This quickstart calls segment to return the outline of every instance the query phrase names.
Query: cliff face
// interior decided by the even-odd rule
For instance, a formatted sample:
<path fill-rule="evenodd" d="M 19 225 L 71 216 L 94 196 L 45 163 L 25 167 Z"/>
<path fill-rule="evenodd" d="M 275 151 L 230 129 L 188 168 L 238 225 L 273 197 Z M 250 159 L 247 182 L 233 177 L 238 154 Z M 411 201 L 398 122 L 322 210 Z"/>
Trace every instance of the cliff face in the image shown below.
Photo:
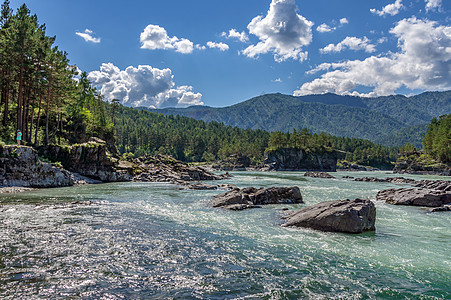
<path fill-rule="evenodd" d="M 81 174 L 81 175 L 107 182 L 126 181 L 130 181 L 132 178 L 132 170 L 128 168 L 123 168 L 119 167 L 118 159 L 110 157 L 106 149 L 105 143 L 100 142 L 89 142 L 84 144 L 69 146 L 50 145 L 40 150 L 40 151 L 44 156 L 49 158 L 53 161 L 59 161 L 67 170 Z"/>
<path fill-rule="evenodd" d="M 37 152 L 32 147 L 18 146 L 0 146 L 0 186 L 16 186 L 40 188 L 51 187 L 57 187 L 70 186 L 74 184 L 74 180 L 70 173 L 63 169 L 54 166 L 48 163 L 44 163 L 39 160 Z"/>
<path fill-rule="evenodd" d="M 265 164 L 270 166 L 271 169 L 282 171 L 284 170 L 291 171 L 298 170 L 321 171 L 336 171 L 336 167 L 338 155 L 335 151 L 331 152 L 315 153 L 306 153 L 305 151 L 292 148 L 286 148 L 278 150 L 265 152 Z"/>

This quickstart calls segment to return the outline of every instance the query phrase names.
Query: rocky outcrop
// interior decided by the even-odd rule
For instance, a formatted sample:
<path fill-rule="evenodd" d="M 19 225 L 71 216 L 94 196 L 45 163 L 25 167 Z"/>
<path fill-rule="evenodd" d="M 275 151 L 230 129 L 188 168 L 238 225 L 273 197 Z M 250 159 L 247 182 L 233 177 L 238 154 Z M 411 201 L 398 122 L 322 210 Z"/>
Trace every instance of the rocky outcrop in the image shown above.
<path fill-rule="evenodd" d="M 233 190 L 237 188 L 237 186 L 232 184 L 220 184 L 216 185 L 204 183 L 196 183 L 194 184 L 190 184 L 185 187 L 184 187 L 180 189 L 199 190 Z"/>
<path fill-rule="evenodd" d="M 305 227 L 323 231 L 354 233 L 361 233 L 365 231 L 375 231 L 376 210 L 375 206 L 371 201 L 362 199 L 346 200 L 342 200 L 322 202 L 312 206 L 303 208 L 286 216 L 287 222 L 281 226 L 288 227 Z"/>
<path fill-rule="evenodd" d="M 269 166 L 270 169 L 280 171 L 284 170 L 289 171 L 297 171 L 301 170 L 312 171 L 328 171 L 332 172 L 336 171 L 337 160 L 339 155 L 339 153 L 335 151 L 326 151 L 319 153 L 307 153 L 303 150 L 290 148 L 283 149 L 265 152 L 265 159 L 264 164 Z"/>
<path fill-rule="evenodd" d="M 420 181 L 416 181 L 414 187 L 429 189 L 436 190 L 446 191 L 451 192 L 451 181 L 439 180 L 422 180 Z"/>
<path fill-rule="evenodd" d="M 231 155 L 229 158 L 215 162 L 212 166 L 213 170 L 230 171 L 246 171 L 247 168 L 250 167 L 251 163 L 251 159 L 247 156 L 243 155 Z"/>
<path fill-rule="evenodd" d="M 65 169 L 103 182 L 107 182 L 130 181 L 132 178 L 132 170 L 129 168 L 121 168 L 118 159 L 113 157 L 107 150 L 106 144 L 99 139 L 82 144 L 78 144 L 70 146 L 50 145 L 39 149 L 39 153 L 53 161 L 60 162 Z"/>
<path fill-rule="evenodd" d="M 406 153 L 401 157 L 397 160 L 395 166 L 393 170 L 394 173 L 407 174 L 432 175 L 451 176 L 451 165 L 442 163 L 435 160 L 427 156 L 420 152 L 413 152 L 411 153 Z"/>
<path fill-rule="evenodd" d="M 417 181 L 413 179 L 405 178 L 401 177 L 383 178 L 368 177 L 364 177 L 362 178 L 358 178 L 354 179 L 354 181 L 371 182 L 384 182 L 402 184 L 413 184 L 417 183 Z"/>
<path fill-rule="evenodd" d="M 376 168 L 354 164 L 346 162 L 342 162 L 337 166 L 337 170 L 344 171 L 377 171 L 380 169 Z"/>
<path fill-rule="evenodd" d="M 261 205 L 274 204 L 286 204 L 303 203 L 302 196 L 298 187 L 281 187 L 261 188 L 259 189 L 252 187 L 241 189 L 238 188 L 228 192 L 215 196 L 212 202 L 212 207 L 219 207 L 231 210 L 239 210 L 257 207 Z"/>
<path fill-rule="evenodd" d="M 133 159 L 131 163 L 135 166 L 135 171 L 136 175 L 133 177 L 133 181 L 152 182 L 167 182 L 179 184 L 188 184 L 193 181 L 212 180 L 220 180 L 230 177 L 227 175 L 216 175 L 201 167 L 195 166 L 190 166 L 187 164 L 168 156 L 160 155 L 152 156 L 148 155 Z"/>
<path fill-rule="evenodd" d="M 391 204 L 398 205 L 423 206 L 430 207 L 439 207 L 445 204 L 451 203 L 451 192 L 436 190 L 423 189 L 405 188 L 399 189 L 389 189 L 378 192 L 376 199 L 384 201 Z"/>
<path fill-rule="evenodd" d="M 335 177 L 331 175 L 326 172 L 307 172 L 303 174 L 305 177 L 322 178 L 335 179 Z"/>
<path fill-rule="evenodd" d="M 33 148 L 24 146 L 0 146 L 0 185 L 7 187 L 8 186 L 14 186 L 40 188 L 57 187 L 70 186 L 74 184 L 74 180 L 70 172 L 55 166 L 49 163 L 44 163 L 38 159 L 38 154 Z"/>

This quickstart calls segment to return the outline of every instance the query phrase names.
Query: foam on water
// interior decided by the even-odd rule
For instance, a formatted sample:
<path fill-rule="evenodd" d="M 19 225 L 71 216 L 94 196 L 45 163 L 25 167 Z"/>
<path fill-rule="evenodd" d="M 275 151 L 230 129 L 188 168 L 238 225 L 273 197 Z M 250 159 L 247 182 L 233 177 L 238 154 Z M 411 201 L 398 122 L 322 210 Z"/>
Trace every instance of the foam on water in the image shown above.
<path fill-rule="evenodd" d="M 81 297 L 86 299 L 171 298 L 227 299 L 248 298 L 284 299 L 289 298 L 411 298 L 451 298 L 451 259 L 451 219 L 448 213 L 428 214 L 420 207 L 402 207 L 376 202 L 377 212 L 376 232 L 353 235 L 280 227 L 283 206 L 294 209 L 324 201 L 356 197 L 374 199 L 378 190 L 404 185 L 385 183 L 356 182 L 340 179 L 343 175 L 388 177 L 383 172 L 371 173 L 336 173 L 337 179 L 304 178 L 301 173 L 267 173 L 248 172 L 236 174 L 226 182 L 241 186 L 299 186 L 306 204 L 277 206 L 273 205 L 247 211 L 231 212 L 209 207 L 209 199 L 222 191 L 186 191 L 172 185 L 147 183 L 119 183 L 44 190 L 0 197 L 0 297 L 12 299 Z M 425 177 L 408 176 L 417 179 Z"/>

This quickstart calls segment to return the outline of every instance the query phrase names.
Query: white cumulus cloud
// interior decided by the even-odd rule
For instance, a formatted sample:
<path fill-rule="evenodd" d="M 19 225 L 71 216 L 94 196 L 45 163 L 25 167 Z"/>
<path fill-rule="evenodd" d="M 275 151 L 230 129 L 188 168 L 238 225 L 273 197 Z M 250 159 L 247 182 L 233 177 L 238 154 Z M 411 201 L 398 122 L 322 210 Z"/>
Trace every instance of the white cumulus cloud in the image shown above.
<path fill-rule="evenodd" d="M 342 24 L 348 24 L 349 22 L 347 18 L 341 18 L 340 20 L 340 24 L 344 25 Z"/>
<path fill-rule="evenodd" d="M 294 91 L 294 95 L 318 94 L 329 92 L 340 94 L 359 94 L 354 90 L 363 85 L 374 89 L 365 96 L 377 96 L 394 94 L 397 89 L 404 87 L 408 89 L 433 90 L 446 90 L 451 89 L 451 26 L 443 26 L 434 21 L 417 19 L 415 16 L 398 22 L 390 31 L 398 40 L 399 52 L 376 56 L 371 56 L 363 60 L 350 60 L 338 63 L 324 63 L 308 73 L 311 74 L 315 71 L 327 71 L 324 74 L 310 82 L 304 83 L 299 89 Z"/>
<path fill-rule="evenodd" d="M 399 13 L 400 9 L 403 8 L 402 0 L 396 0 L 394 3 L 386 5 L 386 6 L 381 9 L 383 10 L 370 9 L 371 12 L 380 16 L 390 15 L 393 16 Z"/>
<path fill-rule="evenodd" d="M 328 25 L 324 23 L 320 25 L 315 29 L 319 32 L 330 32 L 336 30 L 336 27 L 331 27 Z"/>
<path fill-rule="evenodd" d="M 435 10 L 439 10 L 441 8 L 442 0 L 425 0 L 426 4 L 426 11 Z"/>
<path fill-rule="evenodd" d="M 362 50 L 363 50 L 368 53 L 372 53 L 376 51 L 376 46 L 373 44 L 371 44 L 369 39 L 366 36 L 362 39 L 355 37 L 347 37 L 342 41 L 339 43 L 335 45 L 334 44 L 330 44 L 320 50 L 321 53 L 340 52 L 346 49 L 350 49 L 355 51 Z"/>
<path fill-rule="evenodd" d="M 108 100 L 119 99 L 123 105 L 135 107 L 140 106 L 159 108 L 166 107 L 184 107 L 192 105 L 202 105 L 201 97 L 202 93 L 194 93 L 191 86 L 183 86 L 175 87 L 172 72 L 169 68 L 162 69 L 154 68 L 148 65 L 140 65 L 136 68 L 132 66 L 127 67 L 125 70 L 121 70 L 112 63 L 103 63 L 100 68 L 100 71 L 93 71 L 89 73 L 88 78 L 95 86 L 99 87 L 102 95 Z"/>
<path fill-rule="evenodd" d="M 220 42 L 218 43 L 210 41 L 206 43 L 209 48 L 216 48 L 220 50 L 220 51 L 224 51 L 229 50 L 229 46 L 227 44 Z"/>
<path fill-rule="evenodd" d="M 228 33 L 224 32 L 220 35 L 228 39 L 233 38 L 237 39 L 242 42 L 248 42 L 249 39 L 247 35 L 244 31 L 240 33 L 235 29 L 230 29 Z"/>
<path fill-rule="evenodd" d="M 75 32 L 75 34 L 83 38 L 86 42 L 99 43 L 101 42 L 101 38 L 97 37 L 94 37 L 94 32 L 91 30 L 87 29 L 86 28 L 84 32 Z"/>
<path fill-rule="evenodd" d="M 273 53 L 274 58 L 278 63 L 290 59 L 304 61 L 307 57 L 307 52 L 302 51 L 302 47 L 310 44 L 312 40 L 312 29 L 313 23 L 297 13 L 297 8 L 294 0 L 272 0 L 271 4 L 266 16 L 256 16 L 248 25 L 249 33 L 256 36 L 261 40 L 257 44 L 251 45 L 239 53 L 252 58 L 258 57 L 260 54 Z"/>
<path fill-rule="evenodd" d="M 140 35 L 140 41 L 142 44 L 141 49 L 147 49 L 151 50 L 162 49 L 164 50 L 169 49 L 173 49 L 177 52 L 181 53 L 186 54 L 192 53 L 194 49 L 194 44 L 190 40 L 183 38 L 179 39 L 177 36 L 169 37 L 169 36 L 164 28 L 157 25 L 149 24 Z"/>

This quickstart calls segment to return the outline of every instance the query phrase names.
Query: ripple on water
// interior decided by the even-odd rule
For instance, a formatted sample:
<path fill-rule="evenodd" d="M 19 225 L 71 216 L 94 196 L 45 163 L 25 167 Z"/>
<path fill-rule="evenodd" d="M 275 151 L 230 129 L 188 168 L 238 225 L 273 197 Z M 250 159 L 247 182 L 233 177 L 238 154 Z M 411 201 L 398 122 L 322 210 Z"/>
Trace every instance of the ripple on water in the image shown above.
<path fill-rule="evenodd" d="M 0 298 L 48 298 L 124 299 L 133 298 L 202 298 L 206 299 L 245 298 L 393 298 L 450 298 L 451 267 L 449 258 L 451 230 L 450 217 L 445 214 L 426 214 L 421 208 L 393 206 L 380 202 L 376 203 L 378 211 L 377 232 L 358 235 L 324 233 L 307 229 L 283 228 L 279 226 L 281 213 L 275 206 L 240 212 L 229 212 L 207 206 L 210 197 L 222 191 L 181 191 L 169 184 L 121 183 L 39 191 L 0 199 Z M 318 202 L 343 198 L 364 197 L 373 198 L 376 192 L 386 186 L 376 183 L 366 183 L 358 186 L 349 181 L 320 179 L 301 181 L 295 173 L 290 175 L 273 173 L 256 180 L 257 175 L 244 173 L 228 181 L 242 186 L 299 185 L 307 205 Z M 305 205 L 286 205 L 292 210 Z M 82 205 L 83 201 L 93 201 L 92 205 Z"/>

